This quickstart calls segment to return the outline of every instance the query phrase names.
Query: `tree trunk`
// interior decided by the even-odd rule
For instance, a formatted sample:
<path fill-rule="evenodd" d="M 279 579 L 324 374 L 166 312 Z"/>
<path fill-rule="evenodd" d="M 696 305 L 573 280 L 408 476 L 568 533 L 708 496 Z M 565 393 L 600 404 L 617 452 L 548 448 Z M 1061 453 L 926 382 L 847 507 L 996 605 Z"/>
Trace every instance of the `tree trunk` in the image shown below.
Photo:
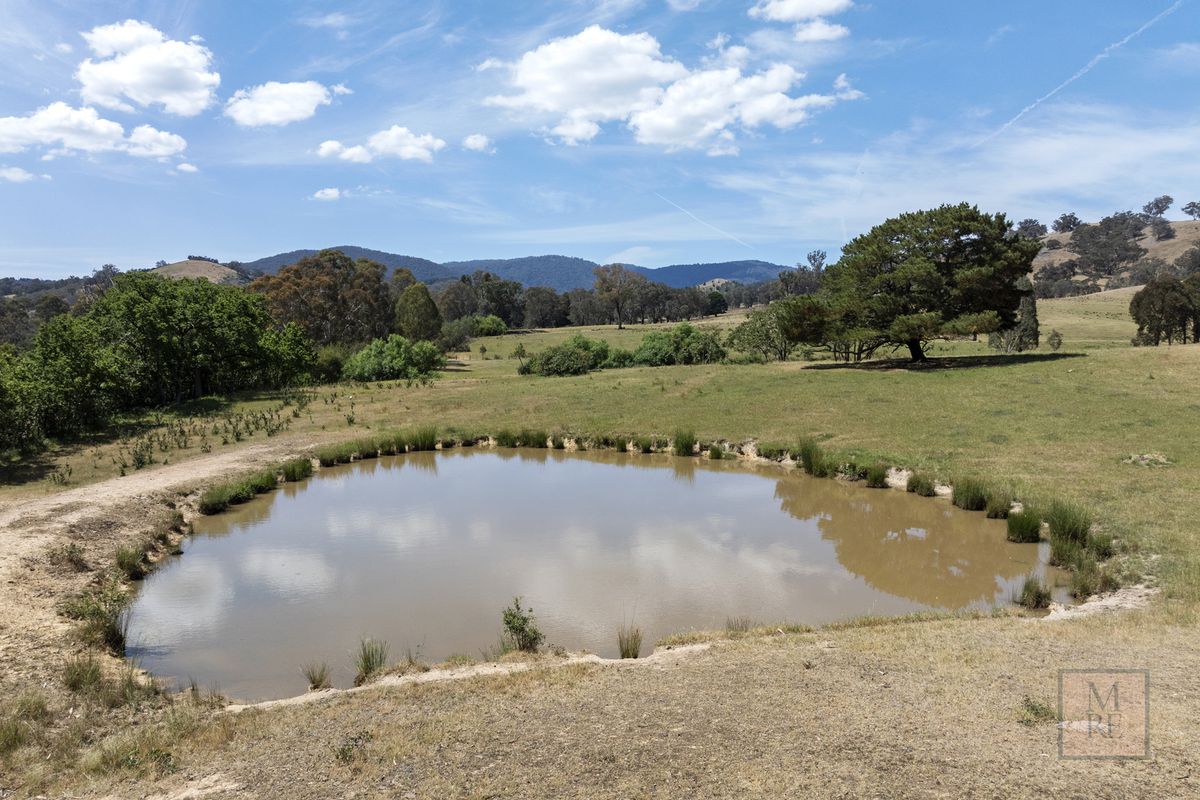
<path fill-rule="evenodd" d="M 919 339 L 912 339 L 907 342 L 910 352 L 912 362 L 923 362 L 927 360 L 922 348 L 921 343 Z"/>

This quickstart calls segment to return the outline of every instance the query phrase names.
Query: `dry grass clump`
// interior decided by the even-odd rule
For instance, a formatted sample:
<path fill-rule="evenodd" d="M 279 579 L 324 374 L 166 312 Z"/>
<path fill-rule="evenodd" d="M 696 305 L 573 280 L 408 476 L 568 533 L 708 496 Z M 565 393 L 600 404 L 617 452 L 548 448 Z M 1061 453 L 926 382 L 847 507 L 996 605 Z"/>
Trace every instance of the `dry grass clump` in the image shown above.
<path fill-rule="evenodd" d="M 301 671 L 306 680 L 309 691 L 317 691 L 327 689 L 331 687 L 331 670 L 328 664 L 324 662 L 309 662 L 302 667 Z"/>
<path fill-rule="evenodd" d="M 356 676 L 354 682 L 354 686 L 360 686 L 368 682 L 384 669 L 387 660 L 389 647 L 386 641 L 367 638 L 361 641 L 358 650 L 355 655 Z"/>
<path fill-rule="evenodd" d="M 635 659 L 639 657 L 642 643 L 643 635 L 641 629 L 631 624 L 630 625 L 621 627 L 618 631 L 618 645 L 621 659 Z"/>

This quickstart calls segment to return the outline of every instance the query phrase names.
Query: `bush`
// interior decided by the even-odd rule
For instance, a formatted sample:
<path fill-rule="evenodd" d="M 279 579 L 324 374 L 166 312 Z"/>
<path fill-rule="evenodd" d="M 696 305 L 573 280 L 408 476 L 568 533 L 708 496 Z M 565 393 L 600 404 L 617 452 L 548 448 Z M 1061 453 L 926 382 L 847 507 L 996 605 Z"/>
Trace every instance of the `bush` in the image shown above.
<path fill-rule="evenodd" d="M 503 335 L 508 332 L 508 326 L 500 317 L 493 315 L 488 315 L 475 318 L 473 335 L 480 337 L 489 337 Z"/>
<path fill-rule="evenodd" d="M 1029 609 L 1042 609 L 1048 607 L 1051 597 L 1050 590 L 1042 584 L 1036 576 L 1031 576 L 1026 578 L 1023 584 L 1018 603 Z"/>
<path fill-rule="evenodd" d="M 633 443 L 636 450 L 641 453 L 646 454 L 652 453 L 654 449 L 654 440 L 648 436 L 634 436 Z"/>
<path fill-rule="evenodd" d="M 619 453 L 623 453 L 628 452 L 628 441 L 623 435 L 615 440 L 615 450 Z"/>
<path fill-rule="evenodd" d="M 532 356 L 517 369 L 520 374 L 534 374 L 544 376 L 562 376 L 581 375 L 601 367 L 609 359 L 610 353 L 608 342 L 589 339 L 577 333 L 565 342 L 548 348 Z"/>
<path fill-rule="evenodd" d="M 551 437 L 551 445 L 554 450 L 565 450 L 566 445 L 564 437 L 562 435 L 556 434 Z"/>
<path fill-rule="evenodd" d="M 932 497 L 936 495 L 935 483 L 933 479 L 927 475 L 920 473 L 912 472 L 908 479 L 906 487 L 907 491 L 926 497 Z"/>
<path fill-rule="evenodd" d="M 815 475 L 815 468 L 819 461 L 823 460 L 823 450 L 814 440 L 806 439 L 799 444 L 798 451 L 799 459 L 805 472 L 811 475 Z"/>
<path fill-rule="evenodd" d="M 712 443 L 708 449 L 708 455 L 711 460 L 720 460 L 724 458 L 724 450 L 718 443 Z"/>
<path fill-rule="evenodd" d="M 502 619 L 505 635 L 516 649 L 525 652 L 535 652 L 544 641 L 544 635 L 537 627 L 532 607 L 524 610 L 521 606 L 521 597 L 514 597 L 512 604 L 503 610 Z"/>
<path fill-rule="evenodd" d="M 985 486 L 980 481 L 969 478 L 963 478 L 956 481 L 953 485 L 952 503 L 959 508 L 970 511 L 982 511 L 986 509 L 988 502 L 989 494 Z"/>
<path fill-rule="evenodd" d="M 523 429 L 519 435 L 519 445 L 534 448 L 546 448 L 549 435 L 545 430 L 539 430 Z"/>
<path fill-rule="evenodd" d="M 1028 510 L 1010 513 L 1007 519 L 1007 537 L 1009 541 L 1020 543 L 1035 543 L 1040 541 L 1041 527 L 1041 520 L 1039 515 Z"/>
<path fill-rule="evenodd" d="M 694 455 L 697 441 L 694 431 L 675 431 L 673 439 L 673 450 L 676 455 L 685 456 L 690 456 Z"/>
<path fill-rule="evenodd" d="M 332 383 L 340 380 L 346 363 L 354 353 L 350 345 L 340 344 L 330 344 L 319 348 L 316 352 L 314 365 L 312 369 L 314 379 L 321 383 Z"/>
<path fill-rule="evenodd" d="M 85 641 L 107 647 L 119 654 L 123 653 L 128 625 L 126 610 L 127 596 L 119 582 L 114 577 L 110 582 L 87 593 L 71 599 L 64 604 L 63 611 L 68 617 L 81 622 L 80 634 Z"/>
<path fill-rule="evenodd" d="M 621 659 L 635 659 L 639 657 L 642 643 L 642 633 L 639 627 L 631 625 L 621 627 L 618 632 L 618 644 Z"/>
<path fill-rule="evenodd" d="M 443 324 L 438 341 L 439 348 L 444 352 L 461 352 L 469 349 L 469 342 L 474 333 L 474 319 L 470 317 L 463 317 Z"/>
<path fill-rule="evenodd" d="M 607 369 L 626 368 L 634 365 L 634 359 L 633 352 L 622 348 L 610 348 L 609 355 L 600 366 L 601 369 Z"/>
<path fill-rule="evenodd" d="M 355 662 L 357 670 L 354 685 L 361 686 L 370 680 L 386 666 L 389 647 L 385 641 L 368 638 L 361 641 L 355 658 Z"/>
<path fill-rule="evenodd" d="M 128 546 L 124 546 L 117 549 L 115 556 L 116 566 L 128 579 L 134 581 L 139 580 L 145 576 L 147 571 L 143 551 L 139 548 Z"/>
<path fill-rule="evenodd" d="M 430 451 L 435 450 L 438 442 L 438 433 L 436 427 L 426 426 L 417 429 L 407 437 L 407 441 L 409 448 L 413 451 Z"/>
<path fill-rule="evenodd" d="M 300 458 L 286 461 L 282 466 L 282 471 L 285 481 L 290 482 L 295 482 L 303 480 L 309 477 L 313 474 L 313 468 L 311 460 L 307 458 Z"/>
<path fill-rule="evenodd" d="M 502 430 L 495 433 L 495 438 L 497 446 L 511 448 L 519 446 L 520 440 L 519 435 L 509 430 Z"/>
<path fill-rule="evenodd" d="M 309 691 L 316 691 L 330 688 L 331 684 L 331 671 L 328 665 L 324 662 L 310 662 L 302 667 L 302 672 L 306 679 Z"/>
<path fill-rule="evenodd" d="M 632 355 L 634 363 L 647 366 L 687 365 L 717 363 L 726 357 L 726 350 L 721 344 L 719 335 L 716 331 L 699 329 L 687 323 L 683 323 L 667 331 L 653 331 L 647 334 Z"/>
<path fill-rule="evenodd" d="M 437 370 L 445 367 L 445 358 L 435 345 L 426 341 L 411 342 L 404 337 L 394 334 L 385 339 L 376 339 L 354 354 L 346 363 L 343 369 L 343 377 L 349 380 L 364 381 L 405 380 L 409 381 L 426 380 Z"/>
<path fill-rule="evenodd" d="M 1012 495 L 1006 492 L 998 491 L 990 494 L 987 501 L 986 508 L 986 517 L 993 519 L 1002 519 L 1007 518 L 1011 510 L 1013 503 L 1013 499 Z"/>
<path fill-rule="evenodd" d="M 1066 539 L 1081 545 L 1086 544 L 1092 524 L 1091 516 L 1087 512 L 1076 506 L 1060 502 L 1052 504 L 1046 517 L 1046 521 L 1049 525 L 1051 539 Z"/>
<path fill-rule="evenodd" d="M 882 464 L 876 464 L 868 467 L 866 477 L 866 486 L 869 488 L 888 488 L 887 475 L 888 477 L 889 466 Z"/>

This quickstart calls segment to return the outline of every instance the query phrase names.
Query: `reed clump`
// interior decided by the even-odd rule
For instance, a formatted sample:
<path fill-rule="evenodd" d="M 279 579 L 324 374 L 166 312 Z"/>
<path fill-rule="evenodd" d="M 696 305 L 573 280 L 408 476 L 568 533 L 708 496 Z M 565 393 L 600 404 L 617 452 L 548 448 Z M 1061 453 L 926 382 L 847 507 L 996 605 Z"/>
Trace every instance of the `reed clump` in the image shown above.
<path fill-rule="evenodd" d="M 1077 506 L 1062 502 L 1054 502 L 1049 508 L 1046 518 L 1052 539 L 1064 539 L 1083 545 L 1087 543 L 1092 525 L 1092 519 L 1090 514 Z"/>
<path fill-rule="evenodd" d="M 438 442 L 438 432 L 436 427 L 430 426 L 415 429 L 408 437 L 408 444 L 410 449 L 414 451 L 431 451 L 436 449 Z"/>
<path fill-rule="evenodd" d="M 953 483 L 952 504 L 966 511 L 982 511 L 986 509 L 989 497 L 989 493 L 985 485 L 976 479 L 963 477 Z"/>
<path fill-rule="evenodd" d="M 287 461 L 280 467 L 285 481 L 290 482 L 297 482 L 311 477 L 313 473 L 313 466 L 311 460 L 307 458 L 298 458 Z"/>
<path fill-rule="evenodd" d="M 355 656 L 356 676 L 354 682 L 354 686 L 360 686 L 368 682 L 385 668 L 388 655 L 389 647 L 387 642 L 370 638 L 361 640 Z"/>
<path fill-rule="evenodd" d="M 708 457 L 712 460 L 722 460 L 725 456 L 725 452 L 719 444 L 713 442 L 708 449 Z"/>
<path fill-rule="evenodd" d="M 697 440 L 695 432 L 690 430 L 679 430 L 674 433 L 673 440 L 673 450 L 675 455 L 686 456 L 693 456 L 696 450 Z"/>
<path fill-rule="evenodd" d="M 618 645 L 621 659 L 635 659 L 639 657 L 642 643 L 643 635 L 641 629 L 631 624 L 630 625 L 621 627 L 618 631 Z"/>
<path fill-rule="evenodd" d="M 933 478 L 923 473 L 914 472 L 909 475 L 906 487 L 907 491 L 925 497 L 932 497 L 936 495 L 936 488 Z"/>
<path fill-rule="evenodd" d="M 888 484 L 887 480 L 889 469 L 888 465 L 876 463 L 868 467 L 866 473 L 866 486 L 869 488 L 888 488 Z"/>
<path fill-rule="evenodd" d="M 495 435 L 496 445 L 500 447 L 513 448 L 519 445 L 520 440 L 517 434 L 509 430 L 500 430 Z"/>
<path fill-rule="evenodd" d="M 1032 609 L 1043 609 L 1049 606 L 1051 595 L 1050 590 L 1035 576 L 1029 576 L 1024 580 L 1018 602 L 1024 607 Z"/>
<path fill-rule="evenodd" d="M 311 662 L 304 665 L 301 670 L 307 682 L 309 691 L 317 691 L 327 689 L 331 687 L 331 671 L 329 665 L 324 662 Z"/>
<path fill-rule="evenodd" d="M 1041 540 L 1041 516 L 1030 510 L 1021 510 L 1023 511 L 1010 513 L 1007 518 L 1007 537 L 1009 541 L 1020 543 L 1035 543 Z"/>

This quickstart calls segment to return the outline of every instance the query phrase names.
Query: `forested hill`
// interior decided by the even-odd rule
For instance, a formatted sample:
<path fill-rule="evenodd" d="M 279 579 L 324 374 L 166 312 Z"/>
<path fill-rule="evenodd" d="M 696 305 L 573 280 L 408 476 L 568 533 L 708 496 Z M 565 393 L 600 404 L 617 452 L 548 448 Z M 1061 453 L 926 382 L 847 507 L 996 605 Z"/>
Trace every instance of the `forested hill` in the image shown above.
<path fill-rule="evenodd" d="M 403 267 L 412 271 L 417 280 L 428 283 L 457 278 L 460 273 L 445 269 L 435 262 L 418 257 L 396 254 L 354 246 L 343 245 L 329 248 L 339 250 L 352 259 L 365 258 L 384 265 L 391 271 Z M 282 268 L 308 256 L 314 255 L 319 251 L 311 249 L 304 249 L 278 254 L 241 264 L 246 271 L 274 274 Z"/>
<path fill-rule="evenodd" d="M 350 246 L 334 247 L 353 259 L 369 258 L 393 269 L 404 266 L 410 269 L 418 280 L 428 283 L 450 280 L 479 271 L 487 271 L 504 279 L 517 281 L 526 286 L 546 286 L 561 292 L 577 288 L 590 288 L 594 282 L 593 270 L 599 265 L 589 260 L 559 255 L 546 255 L 507 259 L 487 259 L 437 263 L 424 259 Z M 786 266 L 751 260 L 730 262 L 675 265 L 655 269 L 631 265 L 627 265 L 654 281 L 678 288 L 694 286 L 716 278 L 721 278 L 746 284 L 775 279 Z M 298 250 L 244 263 L 246 270 L 274 273 L 281 268 L 317 251 L 312 250 Z"/>

